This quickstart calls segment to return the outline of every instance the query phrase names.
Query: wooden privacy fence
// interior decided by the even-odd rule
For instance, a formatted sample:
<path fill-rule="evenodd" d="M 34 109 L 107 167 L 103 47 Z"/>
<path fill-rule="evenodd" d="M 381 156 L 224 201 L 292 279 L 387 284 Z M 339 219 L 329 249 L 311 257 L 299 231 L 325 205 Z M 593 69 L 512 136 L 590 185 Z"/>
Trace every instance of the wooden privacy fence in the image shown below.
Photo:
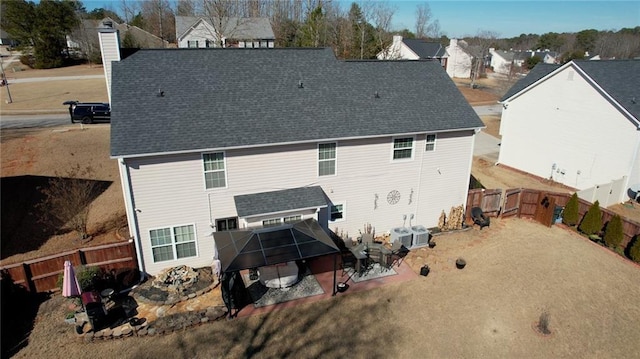
<path fill-rule="evenodd" d="M 466 211 L 467 220 L 471 219 L 470 212 L 472 207 L 480 207 L 488 216 L 506 218 L 514 216 L 533 219 L 547 226 L 551 226 L 558 207 L 564 208 L 571 197 L 570 193 L 551 192 L 540 190 L 518 188 L 520 189 L 508 189 L 503 193 L 502 189 L 477 189 L 469 190 Z M 620 246 L 624 248 L 635 236 L 640 234 L 640 223 L 634 221 L 621 216 L 623 227 L 624 239 Z M 579 218 L 583 217 L 593 203 L 579 198 Z M 601 207 L 602 215 L 602 223 L 606 224 L 616 213 Z"/>
<path fill-rule="evenodd" d="M 15 284 L 23 286 L 28 290 L 35 293 L 52 291 L 58 289 L 57 284 L 58 278 L 64 269 L 64 263 L 67 259 L 75 266 L 83 265 L 88 266 L 97 266 L 106 271 L 113 269 L 128 268 L 137 268 L 137 263 L 136 254 L 133 241 L 129 241 L 92 247 L 88 247 L 31 260 L 16 264 L 0 267 L 0 270 L 7 273 L 11 278 Z"/>

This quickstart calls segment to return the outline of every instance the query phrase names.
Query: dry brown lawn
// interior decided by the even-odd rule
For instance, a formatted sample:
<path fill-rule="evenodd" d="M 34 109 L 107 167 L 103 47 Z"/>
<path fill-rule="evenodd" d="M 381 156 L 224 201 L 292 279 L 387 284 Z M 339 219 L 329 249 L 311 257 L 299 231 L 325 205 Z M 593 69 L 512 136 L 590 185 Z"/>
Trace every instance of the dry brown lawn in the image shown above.
<path fill-rule="evenodd" d="M 425 263 L 430 265 L 431 271 L 428 276 L 363 292 L 340 294 L 333 298 L 261 315 L 201 325 L 163 336 L 131 338 L 85 344 L 63 320 L 67 301 L 57 296 L 43 303 L 27 345 L 15 358 L 54 357 L 83 357 L 102 358 L 206 358 L 337 358 L 342 357 L 371 358 L 637 358 L 640 354 L 640 306 L 636 303 L 640 292 L 640 267 L 560 226 L 548 228 L 528 220 L 503 219 L 492 221 L 491 227 L 435 237 L 436 248 L 413 251 L 407 260 L 415 268 Z M 533 328 L 543 310 L 549 313 L 552 334 L 546 337 L 537 333 Z M 463 256 L 468 262 L 464 270 L 456 270 L 454 260 Z"/>

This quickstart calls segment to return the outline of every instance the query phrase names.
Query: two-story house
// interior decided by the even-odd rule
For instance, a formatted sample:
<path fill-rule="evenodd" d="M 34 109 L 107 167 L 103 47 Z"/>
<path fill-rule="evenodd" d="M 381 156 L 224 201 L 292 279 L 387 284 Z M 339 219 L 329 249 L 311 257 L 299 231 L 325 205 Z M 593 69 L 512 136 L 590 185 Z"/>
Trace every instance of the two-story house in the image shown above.
<path fill-rule="evenodd" d="M 444 47 L 438 42 L 432 42 L 421 39 L 403 39 L 403 37 L 399 35 L 394 35 L 393 38 L 392 44 L 378 53 L 376 57 L 380 60 L 397 60 L 401 59 L 408 60 L 416 60 L 420 59 L 429 60 L 434 60 L 439 61 L 444 68 L 446 68 L 448 55 Z"/>
<path fill-rule="evenodd" d="M 270 22 L 268 18 L 241 18 L 235 17 L 223 18 L 219 18 L 183 16 L 176 16 L 176 37 L 179 48 L 235 47 L 248 48 L 274 48 L 275 38 Z"/>
<path fill-rule="evenodd" d="M 466 202 L 475 135 L 483 124 L 437 61 L 339 61 L 330 49 L 263 49 L 141 50 L 112 66 L 111 157 L 118 160 L 131 236 L 136 243 L 141 271 L 153 274 L 173 265 L 210 266 L 215 250 L 214 233 L 237 229 L 268 228 L 310 219 L 326 231 L 335 230 L 355 238 L 367 223 L 372 225 L 379 234 L 407 225 L 436 226 L 441 212 Z M 115 55 L 111 48 L 106 57 Z"/>

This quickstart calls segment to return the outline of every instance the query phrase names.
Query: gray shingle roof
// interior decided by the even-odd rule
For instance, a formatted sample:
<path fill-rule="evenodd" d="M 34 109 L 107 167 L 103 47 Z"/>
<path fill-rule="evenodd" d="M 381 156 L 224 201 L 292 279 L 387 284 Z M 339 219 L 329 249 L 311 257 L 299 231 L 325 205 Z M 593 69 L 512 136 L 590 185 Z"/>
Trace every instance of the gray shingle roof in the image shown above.
<path fill-rule="evenodd" d="M 236 39 L 275 39 L 275 37 L 270 22 L 268 18 L 243 18 L 231 17 L 223 20 L 224 29 L 220 32 L 226 37 Z M 176 30 L 176 37 L 179 38 L 184 35 L 187 30 L 194 25 L 201 19 L 212 26 L 211 19 L 204 17 L 180 16 L 175 16 Z"/>
<path fill-rule="evenodd" d="M 482 122 L 437 61 L 338 61 L 330 49 L 165 49 L 141 50 L 122 61 L 113 63 L 112 89 L 111 156 L 130 156 L 171 152 L 181 152 L 346 138 L 355 138 L 483 127 Z"/>
<path fill-rule="evenodd" d="M 423 40 L 417 39 L 403 39 L 402 41 L 417 55 L 421 58 L 425 59 L 436 58 L 440 58 L 446 54 L 445 48 L 441 44 L 437 42 L 427 42 Z"/>
<path fill-rule="evenodd" d="M 582 70 L 588 76 L 605 92 L 609 95 L 635 118 L 636 122 L 640 119 L 640 60 L 608 60 L 606 61 L 573 61 L 573 65 Z M 505 101 L 514 95 L 560 67 L 559 65 L 543 64 L 537 64 L 527 76 L 519 81 L 510 89 L 500 101 Z"/>
<path fill-rule="evenodd" d="M 298 209 L 321 208 L 327 206 L 327 200 L 323 190 L 320 186 L 313 186 L 274 191 L 243 195 L 238 195 L 234 197 L 237 212 L 239 217 L 246 217 L 254 215 L 270 213 L 275 213 Z"/>

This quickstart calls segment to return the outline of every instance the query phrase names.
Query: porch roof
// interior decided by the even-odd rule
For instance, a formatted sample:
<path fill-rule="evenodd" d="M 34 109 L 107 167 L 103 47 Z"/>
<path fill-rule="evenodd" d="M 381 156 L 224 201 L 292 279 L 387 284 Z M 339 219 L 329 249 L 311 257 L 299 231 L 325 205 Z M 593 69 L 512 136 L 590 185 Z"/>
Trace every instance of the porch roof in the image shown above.
<path fill-rule="evenodd" d="M 327 207 L 327 199 L 324 192 L 320 186 L 313 186 L 309 187 L 303 187 L 274 191 L 234 196 L 237 213 L 239 217 L 248 217 L 265 214 L 276 213 L 295 210 Z"/>

